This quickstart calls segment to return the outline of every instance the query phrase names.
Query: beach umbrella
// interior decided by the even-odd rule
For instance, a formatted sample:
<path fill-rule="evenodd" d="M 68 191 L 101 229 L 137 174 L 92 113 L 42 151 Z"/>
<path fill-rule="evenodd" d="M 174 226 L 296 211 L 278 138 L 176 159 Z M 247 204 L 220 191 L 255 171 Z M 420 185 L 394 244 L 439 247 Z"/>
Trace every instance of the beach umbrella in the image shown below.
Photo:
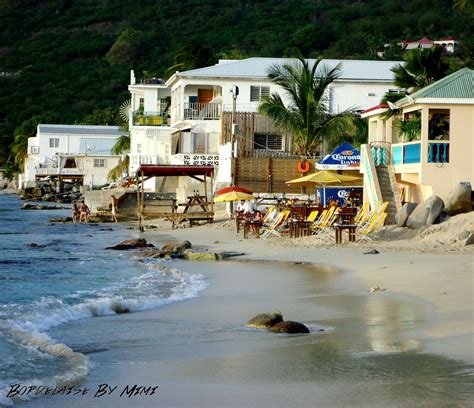
<path fill-rule="evenodd" d="M 361 177 L 351 176 L 336 173 L 336 172 L 327 170 L 323 170 L 315 173 L 311 174 L 292 180 L 288 181 L 287 184 L 294 184 L 319 185 L 323 187 L 323 205 L 326 205 L 326 186 L 329 185 L 362 185 L 363 180 Z"/>
<path fill-rule="evenodd" d="M 253 195 L 242 192 L 234 191 L 230 191 L 230 192 L 222 194 L 216 197 L 214 200 L 215 203 L 222 202 L 240 201 L 243 200 L 252 200 L 256 198 Z"/>
<path fill-rule="evenodd" d="M 231 192 L 237 192 L 249 194 L 253 194 L 254 193 L 250 190 L 242 187 L 234 186 L 229 186 L 216 191 L 215 192 L 214 194 L 216 195 L 220 195 L 225 194 Z"/>

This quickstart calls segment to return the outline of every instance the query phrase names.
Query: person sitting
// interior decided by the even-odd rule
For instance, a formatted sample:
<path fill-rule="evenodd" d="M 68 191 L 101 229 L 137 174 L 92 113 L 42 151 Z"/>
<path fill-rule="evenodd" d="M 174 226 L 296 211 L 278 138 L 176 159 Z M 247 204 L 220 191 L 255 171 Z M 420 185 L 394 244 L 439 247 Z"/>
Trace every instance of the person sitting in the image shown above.
<path fill-rule="evenodd" d="M 237 206 L 236 208 L 236 212 L 241 213 L 245 212 L 244 211 L 244 208 L 245 200 L 241 200 Z"/>
<path fill-rule="evenodd" d="M 244 202 L 243 207 L 243 211 L 244 215 L 253 214 L 255 213 L 255 207 L 253 201 L 248 200 Z"/>

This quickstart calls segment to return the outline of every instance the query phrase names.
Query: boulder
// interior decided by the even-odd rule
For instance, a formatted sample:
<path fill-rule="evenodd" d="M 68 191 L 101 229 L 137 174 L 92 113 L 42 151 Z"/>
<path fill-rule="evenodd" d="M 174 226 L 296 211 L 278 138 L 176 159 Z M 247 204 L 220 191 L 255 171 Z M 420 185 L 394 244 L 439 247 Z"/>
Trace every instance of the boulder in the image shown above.
<path fill-rule="evenodd" d="M 49 218 L 48 221 L 50 223 L 61 222 L 63 223 L 72 222 L 72 218 L 70 217 L 60 217 L 58 218 Z"/>
<path fill-rule="evenodd" d="M 298 322 L 290 321 L 283 321 L 269 328 L 270 331 L 278 333 L 286 333 L 291 334 L 306 333 L 310 333 L 310 330 L 303 324 Z"/>
<path fill-rule="evenodd" d="M 247 322 L 247 326 L 252 327 L 259 328 L 263 328 L 267 329 L 274 326 L 279 323 L 283 322 L 283 317 L 281 312 L 274 312 L 270 313 L 258 314 Z"/>
<path fill-rule="evenodd" d="M 397 221 L 397 226 L 401 227 L 405 227 L 408 219 L 417 206 L 417 204 L 415 203 L 408 202 L 407 204 L 406 202 L 398 212 L 396 217 Z"/>
<path fill-rule="evenodd" d="M 162 257 L 169 256 L 173 258 L 182 258 L 185 251 L 192 247 L 192 245 L 189 241 L 185 240 L 185 241 L 178 243 L 169 242 L 164 244 L 160 249 L 159 253 L 154 256 L 156 257 Z"/>
<path fill-rule="evenodd" d="M 138 238 L 140 239 L 135 239 L 125 240 L 120 243 L 116 245 L 111 247 L 107 247 L 106 249 L 121 250 L 126 250 L 138 248 L 149 247 L 153 247 L 153 244 L 148 244 L 145 239 Z"/>
<path fill-rule="evenodd" d="M 218 259 L 217 254 L 208 252 L 195 252 L 188 250 L 187 250 L 182 253 L 182 257 L 187 260 L 202 261 L 210 261 L 210 260 L 214 261 Z"/>
<path fill-rule="evenodd" d="M 471 193 L 472 189 L 470 182 L 459 182 L 456 186 L 448 195 L 446 201 L 446 208 L 447 213 L 451 216 L 472 211 Z"/>
<path fill-rule="evenodd" d="M 439 196 L 433 195 L 423 202 L 417 205 L 415 209 L 408 218 L 406 226 L 411 229 L 419 229 L 425 226 L 429 226 L 435 223 L 436 220 L 439 216 L 444 207 L 444 202 Z"/>

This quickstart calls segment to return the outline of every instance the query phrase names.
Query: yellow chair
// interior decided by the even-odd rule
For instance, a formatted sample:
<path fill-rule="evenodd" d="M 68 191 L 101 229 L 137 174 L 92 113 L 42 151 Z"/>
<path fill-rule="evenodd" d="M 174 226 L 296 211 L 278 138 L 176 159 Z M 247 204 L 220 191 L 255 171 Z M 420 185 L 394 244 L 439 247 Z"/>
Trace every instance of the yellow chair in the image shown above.
<path fill-rule="evenodd" d="M 361 228 L 356 231 L 356 239 L 355 243 L 357 244 L 365 240 L 373 240 L 368 234 L 373 234 L 379 230 L 384 224 L 385 220 L 387 216 L 387 213 L 380 213 L 382 214 L 375 213 L 369 222 Z"/>
<path fill-rule="evenodd" d="M 315 210 L 311 212 L 308 217 L 305 221 L 308 222 L 314 222 L 317 217 L 319 212 L 318 210 Z"/>
<path fill-rule="evenodd" d="M 268 237 L 272 234 L 279 236 L 281 236 L 281 232 L 283 229 L 285 225 L 285 223 L 290 214 L 290 210 L 284 210 L 279 213 L 268 227 L 266 227 L 262 228 L 261 237 L 264 238 Z"/>
<path fill-rule="evenodd" d="M 324 210 L 320 218 L 316 221 L 315 222 L 312 228 L 313 228 L 313 234 L 317 234 L 323 230 L 331 226 L 334 221 L 335 221 L 336 217 L 334 213 L 335 213 L 337 207 L 333 206 L 328 210 Z"/>

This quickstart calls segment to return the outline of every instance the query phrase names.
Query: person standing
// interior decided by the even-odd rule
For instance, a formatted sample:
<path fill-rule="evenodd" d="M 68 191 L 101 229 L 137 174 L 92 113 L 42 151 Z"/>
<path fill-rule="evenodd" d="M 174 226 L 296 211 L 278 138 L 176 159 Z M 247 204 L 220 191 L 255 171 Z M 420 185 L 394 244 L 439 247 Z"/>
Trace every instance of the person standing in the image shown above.
<path fill-rule="evenodd" d="M 89 219 L 90 210 L 88 206 L 86 205 L 84 201 L 81 204 L 80 209 L 79 207 L 80 215 L 79 222 L 85 221 L 83 222 L 88 223 Z"/>
<path fill-rule="evenodd" d="M 116 215 L 116 214 L 118 207 L 118 200 L 115 195 L 111 195 L 111 206 L 112 222 L 113 222 L 117 223 L 118 221 Z"/>
<path fill-rule="evenodd" d="M 78 207 L 76 203 L 74 203 L 72 209 L 72 219 L 73 223 L 77 223 L 78 219 L 79 221 L 80 212 Z"/>

